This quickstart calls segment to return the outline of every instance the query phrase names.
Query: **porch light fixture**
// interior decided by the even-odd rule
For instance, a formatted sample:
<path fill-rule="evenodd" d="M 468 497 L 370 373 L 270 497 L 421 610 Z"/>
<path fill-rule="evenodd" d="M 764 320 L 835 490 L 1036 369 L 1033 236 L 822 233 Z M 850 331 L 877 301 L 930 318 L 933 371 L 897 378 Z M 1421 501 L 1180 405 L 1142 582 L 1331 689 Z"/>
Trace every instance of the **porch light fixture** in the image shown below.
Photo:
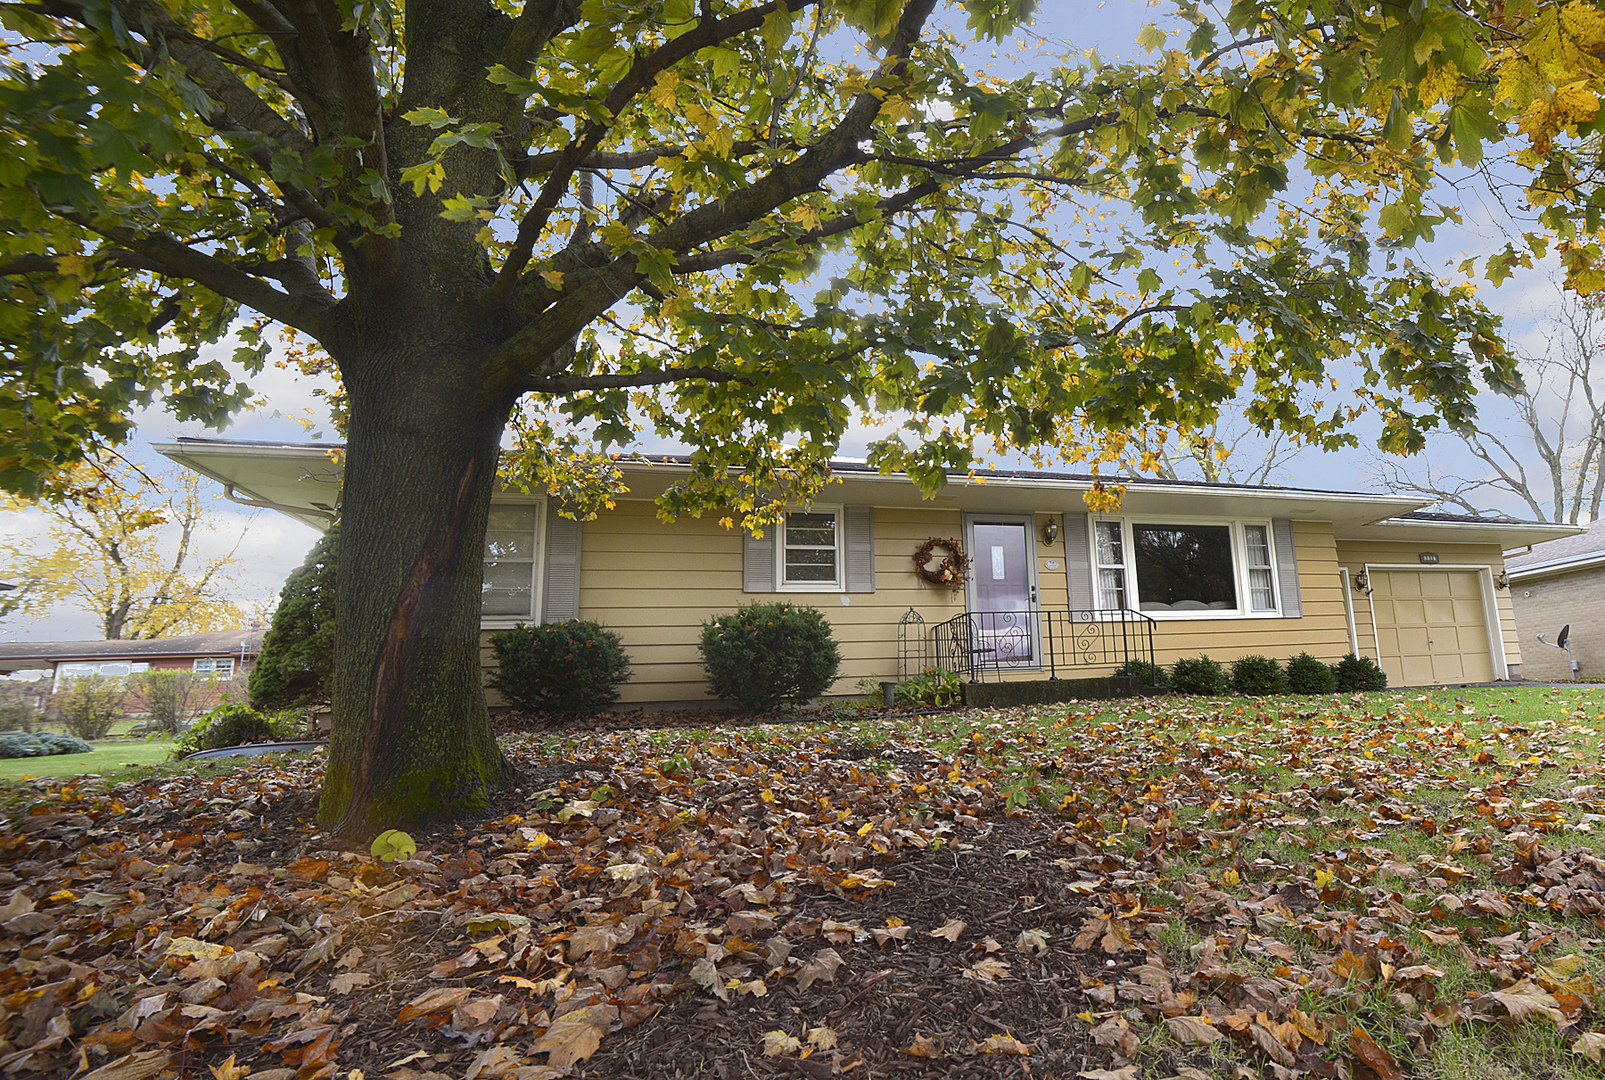
<path fill-rule="evenodd" d="M 1510 578 L 1507 570 L 1502 569 L 1495 578 L 1494 582 L 1496 589 L 1503 590 L 1508 588 L 1510 583 Z"/>
<path fill-rule="evenodd" d="M 1361 591 L 1368 592 L 1370 588 L 1368 574 L 1366 570 L 1362 569 L 1354 580 L 1354 587 Z"/>
<path fill-rule="evenodd" d="M 1056 517 L 1049 517 L 1043 527 L 1043 537 L 1045 544 L 1051 545 L 1055 542 L 1059 535 L 1060 529 L 1058 521 Z"/>

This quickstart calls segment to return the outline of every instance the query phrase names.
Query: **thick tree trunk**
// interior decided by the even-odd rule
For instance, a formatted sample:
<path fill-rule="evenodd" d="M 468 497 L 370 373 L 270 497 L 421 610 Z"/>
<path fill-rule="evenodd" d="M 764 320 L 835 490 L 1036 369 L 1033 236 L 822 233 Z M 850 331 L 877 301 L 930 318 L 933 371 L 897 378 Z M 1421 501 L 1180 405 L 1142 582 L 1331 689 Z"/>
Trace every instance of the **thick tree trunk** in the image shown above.
<path fill-rule="evenodd" d="M 350 836 L 483 810 L 506 768 L 490 728 L 480 676 L 479 615 L 486 519 L 509 400 L 491 400 L 475 379 L 476 363 L 460 351 L 473 345 L 453 335 L 390 335 L 381 357 L 370 344 L 360 362 L 341 361 L 351 406 L 338 553 L 338 639 L 331 692 L 333 711 L 330 760 L 318 814 L 321 823 Z"/>

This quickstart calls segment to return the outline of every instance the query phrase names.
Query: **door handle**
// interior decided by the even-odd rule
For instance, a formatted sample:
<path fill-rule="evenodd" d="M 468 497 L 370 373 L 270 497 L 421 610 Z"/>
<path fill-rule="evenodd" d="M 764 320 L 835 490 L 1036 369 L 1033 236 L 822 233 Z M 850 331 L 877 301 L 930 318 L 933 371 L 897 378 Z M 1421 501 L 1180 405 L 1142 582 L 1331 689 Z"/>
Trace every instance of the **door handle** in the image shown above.
<path fill-rule="evenodd" d="M 1034 604 L 1038 601 L 1037 586 L 1034 584 L 1029 587 L 1029 596 L 1030 602 Z"/>

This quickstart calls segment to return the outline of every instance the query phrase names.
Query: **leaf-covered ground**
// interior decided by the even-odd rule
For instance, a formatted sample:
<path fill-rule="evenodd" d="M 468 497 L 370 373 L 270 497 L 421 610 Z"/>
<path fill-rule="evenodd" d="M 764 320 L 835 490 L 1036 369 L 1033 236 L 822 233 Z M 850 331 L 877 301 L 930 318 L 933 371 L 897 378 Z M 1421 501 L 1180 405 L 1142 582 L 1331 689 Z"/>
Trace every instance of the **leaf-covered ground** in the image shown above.
<path fill-rule="evenodd" d="M 1599 1076 L 1605 1026 L 1595 975 L 1605 979 L 1605 778 L 1599 752 L 1605 700 L 1587 691 L 1521 690 L 1234 702 L 1187 699 L 799 724 L 510 735 L 505 742 L 523 777 L 487 820 L 415 835 L 419 851 L 395 863 L 334 846 L 310 823 L 322 761 L 267 761 L 13 786 L 0 804 L 0 1071 L 7 1077 L 351 1078 L 721 1077 L 1491 1077 Z"/>

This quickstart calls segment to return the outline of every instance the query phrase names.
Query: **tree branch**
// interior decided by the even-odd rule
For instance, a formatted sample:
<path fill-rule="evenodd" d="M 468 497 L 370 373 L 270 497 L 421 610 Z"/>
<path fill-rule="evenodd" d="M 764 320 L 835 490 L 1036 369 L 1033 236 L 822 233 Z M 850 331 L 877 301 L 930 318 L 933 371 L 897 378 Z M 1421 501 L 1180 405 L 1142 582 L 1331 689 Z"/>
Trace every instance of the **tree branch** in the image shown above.
<path fill-rule="evenodd" d="M 516 393 L 571 393 L 579 391 L 641 387 L 697 380 L 711 382 L 732 382 L 751 383 L 755 381 L 749 376 L 727 372 L 717 368 L 699 366 L 661 371 L 587 376 L 560 376 L 532 377 L 519 384 Z"/>

